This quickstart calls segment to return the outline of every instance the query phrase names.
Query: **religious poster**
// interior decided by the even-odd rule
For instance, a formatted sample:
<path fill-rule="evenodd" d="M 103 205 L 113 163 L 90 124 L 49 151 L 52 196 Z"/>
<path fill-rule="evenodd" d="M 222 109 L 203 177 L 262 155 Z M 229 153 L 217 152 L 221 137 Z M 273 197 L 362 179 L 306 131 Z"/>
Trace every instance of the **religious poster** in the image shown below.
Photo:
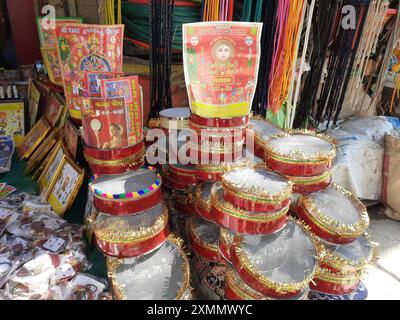
<path fill-rule="evenodd" d="M 262 28 L 262 23 L 232 22 L 203 22 L 199 23 L 183 24 L 183 54 L 185 77 L 191 110 L 195 114 L 203 117 L 218 118 L 241 117 L 249 114 L 256 89 L 260 55 L 260 40 Z"/>
<path fill-rule="evenodd" d="M 83 170 L 78 167 L 74 162 L 67 157 L 63 163 L 62 162 L 62 167 L 57 176 L 54 185 L 51 190 L 48 201 L 54 211 L 61 216 L 62 216 L 72 204 L 75 199 L 78 192 L 83 181 L 84 175 Z"/>
<path fill-rule="evenodd" d="M 123 73 L 111 72 L 84 72 L 84 89 L 83 87 L 84 92 L 83 95 L 90 97 L 101 97 L 101 80 L 106 79 L 112 79 L 116 78 L 123 77 Z"/>
<path fill-rule="evenodd" d="M 49 99 L 45 109 L 43 113 L 43 117 L 44 116 L 51 127 L 55 127 L 57 123 L 61 117 L 63 113 L 64 107 L 64 102 L 61 97 L 60 98 L 58 94 L 52 92 Z"/>
<path fill-rule="evenodd" d="M 41 52 L 45 67 L 48 75 L 51 82 L 56 84 L 58 85 L 62 85 L 62 76 L 56 47 L 41 47 Z"/>
<path fill-rule="evenodd" d="M 49 19 L 41 17 L 37 17 L 37 24 L 39 36 L 40 46 L 43 47 L 49 47 L 56 48 L 57 42 L 56 29 L 49 24 Z M 76 17 L 62 17 L 60 18 L 56 18 L 55 26 L 65 24 L 65 23 L 70 24 L 81 24 L 83 19 Z"/>
<path fill-rule="evenodd" d="M 88 146 L 100 149 L 116 149 L 128 147 L 127 124 L 127 117 L 124 98 L 112 98 L 108 99 L 96 98 L 90 98 L 90 109 L 84 111 L 82 121 L 84 142 Z"/>
<path fill-rule="evenodd" d="M 51 128 L 45 119 L 41 118 L 33 127 L 29 132 L 24 138 L 21 144 L 17 149 L 17 153 L 21 160 L 28 159 L 31 155 L 44 139 L 49 132 Z"/>
<path fill-rule="evenodd" d="M 123 37 L 124 25 L 107 25 L 65 24 L 56 27 L 56 31 L 58 44 L 57 50 L 60 58 L 64 89 L 68 108 L 72 117 L 76 119 L 81 119 L 80 96 L 80 91 L 84 86 L 84 72 L 122 72 L 123 46 Z"/>
<path fill-rule="evenodd" d="M 24 113 L 24 102 L 13 102 L 11 103 L 0 103 L 0 135 L 7 135 L 13 137 L 16 146 L 20 145 L 23 139 L 25 134 Z"/>
<path fill-rule="evenodd" d="M 28 91 L 28 106 L 29 114 L 30 128 L 32 128 L 36 122 L 39 106 L 41 96 L 40 92 L 36 86 L 35 82 L 31 79 L 29 80 Z"/>
<path fill-rule="evenodd" d="M 64 130 L 64 140 L 68 150 L 70 153 L 73 159 L 75 159 L 77 151 L 79 138 L 79 134 L 78 130 L 74 125 L 68 118 L 65 123 Z"/>
<path fill-rule="evenodd" d="M 105 80 L 101 80 L 101 93 L 104 98 L 124 97 L 127 110 L 127 131 L 129 145 L 134 145 L 143 140 L 143 128 L 141 95 L 138 78 L 137 76 L 133 76 L 124 78 Z"/>

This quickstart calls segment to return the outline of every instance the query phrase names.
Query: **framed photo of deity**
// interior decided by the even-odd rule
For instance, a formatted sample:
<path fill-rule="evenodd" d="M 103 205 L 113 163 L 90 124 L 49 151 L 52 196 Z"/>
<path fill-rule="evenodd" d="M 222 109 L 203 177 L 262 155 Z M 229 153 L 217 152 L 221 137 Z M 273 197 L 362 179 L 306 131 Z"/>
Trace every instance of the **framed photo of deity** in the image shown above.
<path fill-rule="evenodd" d="M 46 119 L 49 124 L 52 128 L 56 126 L 63 114 L 65 108 L 65 104 L 62 98 L 57 93 L 53 92 L 52 91 L 49 98 L 45 108 L 43 112 L 43 115 Z"/>
<path fill-rule="evenodd" d="M 67 119 L 65 123 L 64 129 L 63 132 L 63 138 L 66 146 L 73 159 L 76 159 L 77 149 L 78 149 L 79 137 L 79 132 L 78 130 L 72 122 L 68 119 Z"/>
<path fill-rule="evenodd" d="M 18 101 L 16 102 L 12 102 L 0 103 L 0 135 L 5 135 L 13 137 L 16 147 L 18 147 L 22 142 L 24 138 L 25 133 L 24 110 L 24 101 Z"/>
<path fill-rule="evenodd" d="M 21 160 L 28 159 L 45 138 L 51 129 L 51 128 L 43 116 L 34 126 L 24 138 L 21 144 L 17 149 L 17 153 Z"/>
<path fill-rule="evenodd" d="M 48 158 L 47 163 L 38 179 L 38 182 L 42 198 L 47 199 L 49 195 L 50 190 L 61 167 L 62 162 L 63 162 L 65 157 L 66 151 L 63 145 L 62 141 L 58 141 L 56 145 L 50 154 Z"/>
<path fill-rule="evenodd" d="M 78 193 L 83 182 L 84 178 L 84 170 L 79 167 L 69 156 L 66 156 L 61 163 L 61 167 L 57 174 L 53 185 L 50 190 L 48 199 L 47 200 L 51 206 L 54 211 L 62 217 L 65 213 L 71 206 L 75 200 Z"/>
<path fill-rule="evenodd" d="M 50 134 L 48 136 L 33 153 L 27 163 L 27 165 L 24 174 L 27 175 L 31 174 L 39 164 L 43 162 L 45 158 L 57 142 L 57 130 L 52 130 Z"/>
<path fill-rule="evenodd" d="M 30 128 L 31 128 L 35 125 L 38 113 L 40 100 L 41 98 L 41 94 L 37 87 L 35 83 L 32 79 L 29 80 L 28 89 L 28 100 L 29 120 Z"/>
<path fill-rule="evenodd" d="M 62 85 L 62 76 L 59 62 L 58 57 L 57 48 L 55 47 L 42 47 L 40 48 L 44 64 L 49 78 L 51 82 L 58 85 Z"/>

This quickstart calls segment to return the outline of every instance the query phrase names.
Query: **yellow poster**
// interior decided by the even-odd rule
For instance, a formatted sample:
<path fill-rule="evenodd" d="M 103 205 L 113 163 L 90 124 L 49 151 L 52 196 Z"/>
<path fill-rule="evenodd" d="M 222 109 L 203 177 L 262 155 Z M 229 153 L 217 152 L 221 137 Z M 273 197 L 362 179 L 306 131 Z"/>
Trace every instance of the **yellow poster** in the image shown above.
<path fill-rule="evenodd" d="M 19 146 L 23 140 L 25 134 L 24 113 L 24 104 L 22 101 L 20 102 L 0 103 L 0 135 L 7 135 L 12 136 L 17 147 Z"/>

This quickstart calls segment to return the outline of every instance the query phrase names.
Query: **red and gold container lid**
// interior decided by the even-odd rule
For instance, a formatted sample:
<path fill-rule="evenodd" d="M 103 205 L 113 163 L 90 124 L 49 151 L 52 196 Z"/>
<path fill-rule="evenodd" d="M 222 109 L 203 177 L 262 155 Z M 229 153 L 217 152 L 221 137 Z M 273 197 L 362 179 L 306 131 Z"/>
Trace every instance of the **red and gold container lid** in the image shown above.
<path fill-rule="evenodd" d="M 188 122 L 190 117 L 190 109 L 188 108 L 171 108 L 160 111 L 159 115 L 161 128 L 165 129 L 166 130 L 180 130 L 188 128 L 189 126 Z"/>
<path fill-rule="evenodd" d="M 161 177 L 153 170 L 141 168 L 136 171 L 117 175 L 94 175 L 89 182 L 89 187 L 94 195 L 94 206 L 101 212 L 116 215 L 129 215 L 149 209 L 157 204 L 161 201 Z"/>
<path fill-rule="evenodd" d="M 255 154 L 259 157 L 264 159 L 264 152 L 265 146 L 269 138 L 272 136 L 280 134 L 285 131 L 280 128 L 271 122 L 265 119 L 256 116 L 251 118 L 247 134 L 253 134 L 254 136 L 255 150 Z"/>
<path fill-rule="evenodd" d="M 144 165 L 145 147 L 143 141 L 137 145 L 125 148 L 110 150 L 93 148 L 85 145 L 84 148 L 84 155 L 92 172 L 98 174 L 120 174 L 129 171 L 135 170 Z"/>
<path fill-rule="evenodd" d="M 164 243 L 168 237 L 169 233 L 168 224 L 168 211 L 162 202 L 151 209 L 135 215 L 127 216 L 116 216 L 103 213 L 99 213 L 95 221 L 93 230 L 95 235 L 95 240 L 98 247 L 105 255 L 122 258 L 129 257 L 135 257 L 149 252 L 155 249 Z"/>
<path fill-rule="evenodd" d="M 169 170 L 174 180 L 178 182 L 189 186 L 197 183 L 196 170 L 196 169 L 195 165 L 193 165 L 189 164 L 185 165 L 179 163 L 175 164 L 171 164 L 167 165 L 169 166 Z"/>
<path fill-rule="evenodd" d="M 321 252 L 317 241 L 310 233 L 307 228 L 298 221 L 291 218 L 285 228 L 280 231 L 273 234 L 256 236 L 244 235 L 235 235 L 231 251 L 232 263 L 242 279 L 251 287 L 264 295 L 275 298 L 285 298 L 297 296 L 301 291 L 306 289 L 316 273 L 318 265 L 318 261 L 321 257 Z"/>
<path fill-rule="evenodd" d="M 215 183 L 211 192 L 211 214 L 213 218 L 219 225 L 236 233 L 249 234 L 255 235 L 260 234 L 270 234 L 282 229 L 286 224 L 288 219 L 287 214 L 289 210 L 289 204 L 285 207 L 274 212 L 263 213 L 251 211 L 247 211 L 236 207 L 224 199 L 222 183 Z"/>
<path fill-rule="evenodd" d="M 225 298 L 228 300 L 238 301 L 251 300 L 281 300 L 268 297 L 258 292 L 249 286 L 241 279 L 239 275 L 233 267 L 229 265 L 226 266 L 225 285 Z M 307 288 L 302 290 L 299 294 L 293 297 L 287 298 L 290 300 L 307 300 L 309 290 Z"/>
<path fill-rule="evenodd" d="M 352 193 L 334 183 L 322 191 L 307 195 L 300 196 L 297 208 L 297 216 L 310 226 L 311 230 L 320 238 L 331 243 L 344 244 L 352 242 L 365 233 L 369 225 L 369 217 L 366 209 L 362 202 L 355 197 Z"/>
<path fill-rule="evenodd" d="M 227 229 L 223 228 L 220 228 L 220 234 L 218 244 L 219 250 L 224 259 L 228 261 L 229 262 L 231 262 L 231 257 L 230 252 L 234 237 L 235 234 L 231 231 Z"/>
<path fill-rule="evenodd" d="M 212 182 L 203 182 L 197 186 L 195 194 L 195 205 L 197 214 L 202 217 L 202 218 L 212 222 L 213 220 L 212 216 L 211 215 L 211 199 L 210 201 L 211 194 L 211 190 L 214 183 Z"/>
<path fill-rule="evenodd" d="M 327 171 L 321 175 L 316 176 L 304 177 L 297 176 L 297 177 L 286 176 L 287 179 L 292 182 L 293 186 L 293 192 L 300 194 L 308 194 L 321 191 L 330 185 L 332 180 L 332 171 Z"/>
<path fill-rule="evenodd" d="M 188 218 L 186 222 L 186 228 L 188 235 L 189 242 L 191 247 L 194 252 L 202 257 L 207 260 L 214 261 L 224 261 L 219 252 L 218 247 L 219 232 L 220 227 L 214 223 L 205 220 L 199 217 L 193 216 Z"/>
<path fill-rule="evenodd" d="M 192 113 L 190 116 L 190 119 L 194 126 L 196 124 L 200 126 L 215 128 L 223 128 L 238 127 L 247 126 L 249 122 L 249 117 L 247 116 L 242 117 L 226 118 L 212 118 L 202 117 L 198 115 Z"/>
<path fill-rule="evenodd" d="M 200 181 L 209 181 L 216 182 L 220 181 L 223 174 L 232 170 L 239 168 L 249 167 L 250 163 L 246 158 L 242 158 L 234 162 L 219 163 L 197 164 L 196 169 L 197 179 Z"/>
<path fill-rule="evenodd" d="M 172 174 L 171 167 L 168 165 L 163 165 L 162 168 L 162 174 L 163 182 L 164 186 L 171 190 L 178 190 L 183 191 L 195 184 L 197 180 L 196 175 L 194 175 L 194 180 L 192 175 L 190 175 L 184 179 L 180 179 L 184 177 L 183 176 L 179 176 L 173 173 Z"/>
<path fill-rule="evenodd" d="M 344 274 L 353 274 L 364 270 L 376 255 L 377 245 L 372 242 L 368 234 L 364 234 L 351 243 L 342 245 L 332 244 L 321 240 L 322 245 L 323 243 L 325 253 L 320 265 L 325 268 L 333 272 L 338 272 Z"/>
<path fill-rule="evenodd" d="M 124 259 L 107 258 L 108 275 L 112 286 L 113 293 L 116 299 L 121 300 L 191 300 L 190 276 L 189 263 L 185 253 L 182 248 L 182 241 L 171 234 L 170 236 L 162 246 L 150 253 L 139 257 Z"/>
<path fill-rule="evenodd" d="M 362 272 L 360 272 L 349 274 L 345 274 L 338 272 L 333 272 L 328 269 L 319 267 L 317 271 L 313 280 L 310 284 L 310 289 L 323 293 L 327 294 L 338 295 L 343 295 L 348 294 L 355 291 L 359 286 L 361 282 Z"/>
<path fill-rule="evenodd" d="M 258 166 L 254 168 L 249 167 L 233 170 L 223 175 L 221 183 L 224 191 L 224 199 L 236 206 L 245 210 L 259 212 L 275 212 L 289 206 L 292 192 L 292 184 L 284 177 L 274 172 L 268 170 L 263 166 Z"/>
<path fill-rule="evenodd" d="M 266 163 L 272 170 L 277 171 L 284 175 L 291 176 L 300 176 L 304 177 L 321 175 L 325 172 L 331 169 L 333 160 L 336 155 L 336 147 L 333 139 L 325 135 L 319 134 L 309 131 L 296 130 L 289 133 L 284 133 L 270 137 L 265 146 L 265 151 Z"/>

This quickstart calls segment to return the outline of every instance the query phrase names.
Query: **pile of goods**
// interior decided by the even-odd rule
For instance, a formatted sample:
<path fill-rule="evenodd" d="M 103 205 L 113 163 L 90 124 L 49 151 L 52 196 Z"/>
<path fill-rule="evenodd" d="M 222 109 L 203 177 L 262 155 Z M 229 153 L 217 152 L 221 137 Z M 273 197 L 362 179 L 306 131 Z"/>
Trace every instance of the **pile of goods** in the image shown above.
<path fill-rule="evenodd" d="M 108 283 L 85 273 L 91 267 L 85 255 L 85 241 L 83 237 L 84 226 L 68 223 L 53 211 L 50 206 L 39 197 L 23 193 L 16 195 L 9 196 L 0 202 L 0 300 L 111 300 L 111 295 L 105 292 Z"/>

